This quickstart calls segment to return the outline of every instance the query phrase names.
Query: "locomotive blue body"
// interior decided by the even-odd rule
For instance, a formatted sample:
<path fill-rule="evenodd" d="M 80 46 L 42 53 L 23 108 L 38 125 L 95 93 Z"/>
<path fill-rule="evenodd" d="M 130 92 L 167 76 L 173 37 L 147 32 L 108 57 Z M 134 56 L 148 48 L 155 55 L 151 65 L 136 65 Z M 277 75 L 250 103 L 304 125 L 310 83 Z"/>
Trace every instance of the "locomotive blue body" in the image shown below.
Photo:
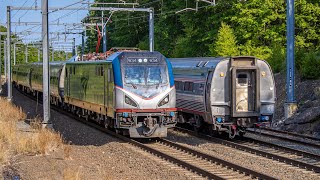
<path fill-rule="evenodd" d="M 158 52 L 120 52 L 112 54 L 107 60 L 93 61 L 74 61 L 56 62 L 50 63 L 50 73 L 51 103 L 72 112 L 89 120 L 93 120 L 102 124 L 107 128 L 114 128 L 118 132 L 134 138 L 167 137 L 167 128 L 173 127 L 176 123 L 176 98 L 174 82 L 171 64 L 163 55 Z M 41 97 L 42 93 L 42 63 L 33 63 L 13 66 L 13 81 L 19 88 L 36 96 Z"/>

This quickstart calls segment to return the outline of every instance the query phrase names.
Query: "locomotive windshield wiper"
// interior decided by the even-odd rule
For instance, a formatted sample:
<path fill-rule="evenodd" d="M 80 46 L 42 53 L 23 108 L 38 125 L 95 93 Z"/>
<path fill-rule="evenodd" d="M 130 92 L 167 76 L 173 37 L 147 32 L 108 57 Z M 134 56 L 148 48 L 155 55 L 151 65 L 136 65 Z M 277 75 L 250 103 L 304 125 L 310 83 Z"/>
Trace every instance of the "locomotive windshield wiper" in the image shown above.
<path fill-rule="evenodd" d="M 137 89 L 137 86 L 136 85 L 132 83 L 127 83 L 131 85 L 133 85 L 131 86 L 135 89 Z"/>

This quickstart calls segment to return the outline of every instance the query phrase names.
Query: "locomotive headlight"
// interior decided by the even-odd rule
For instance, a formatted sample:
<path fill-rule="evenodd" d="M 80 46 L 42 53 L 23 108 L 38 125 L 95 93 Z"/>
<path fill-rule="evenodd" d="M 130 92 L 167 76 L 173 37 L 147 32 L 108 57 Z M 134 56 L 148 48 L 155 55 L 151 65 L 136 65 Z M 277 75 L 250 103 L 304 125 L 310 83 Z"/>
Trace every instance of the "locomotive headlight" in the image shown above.
<path fill-rule="evenodd" d="M 168 103 L 169 101 L 169 95 L 168 95 L 163 99 L 162 99 L 158 105 L 159 107 L 164 105 Z"/>
<path fill-rule="evenodd" d="M 127 96 L 125 96 L 125 103 L 132 106 L 137 107 L 137 105 L 132 99 Z"/>

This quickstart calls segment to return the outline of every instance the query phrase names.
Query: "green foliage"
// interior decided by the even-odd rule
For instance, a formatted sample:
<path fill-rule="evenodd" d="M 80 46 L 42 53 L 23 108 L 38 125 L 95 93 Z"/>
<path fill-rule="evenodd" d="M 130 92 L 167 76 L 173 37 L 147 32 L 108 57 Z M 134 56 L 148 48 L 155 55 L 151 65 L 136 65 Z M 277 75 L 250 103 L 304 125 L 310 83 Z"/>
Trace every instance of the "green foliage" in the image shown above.
<path fill-rule="evenodd" d="M 272 68 L 274 73 L 277 73 L 283 71 L 285 67 L 285 59 L 286 61 L 285 53 L 285 49 L 279 44 L 274 44 L 271 51 L 272 51 L 271 57 L 267 59 L 269 64 L 270 64 Z"/>
<path fill-rule="evenodd" d="M 255 46 L 255 45 L 251 43 L 253 42 L 250 40 L 243 45 L 240 45 L 240 49 L 241 53 L 240 54 L 244 56 L 254 56 L 261 59 L 269 59 L 271 55 L 272 51 L 269 47 L 265 46 Z"/>
<path fill-rule="evenodd" d="M 155 49 L 168 57 L 222 56 L 233 55 L 249 55 L 268 60 L 276 73 L 283 70 L 285 66 L 286 30 L 286 1 L 280 0 L 259 0 L 241 1 L 237 0 L 217 1 L 216 6 L 211 6 L 207 3 L 203 2 L 198 3 L 199 11 L 184 11 L 176 14 L 176 12 L 185 8 L 196 8 L 196 0 L 188 0 L 186 6 L 186 1 L 167 1 L 139 0 L 140 7 L 153 7 L 155 12 L 155 27 L 154 31 L 155 39 Z M 315 0 L 300 0 L 295 2 L 295 32 L 296 66 L 298 71 L 302 70 L 302 58 L 305 53 L 312 51 L 320 51 L 320 8 L 319 1 Z M 149 50 L 148 13 L 138 12 L 115 12 L 112 17 L 112 23 L 108 23 L 107 27 L 108 49 L 115 46 L 121 46 L 138 47 L 145 50 Z M 87 30 L 86 52 L 94 52 L 97 41 L 97 33 L 93 30 Z M 101 11 L 90 11 L 88 16 L 101 17 Z M 105 0 L 94 0 L 97 2 L 106 2 Z M 125 2 L 136 2 L 136 0 L 129 0 Z M 221 26 L 223 21 L 225 25 L 223 30 Z M 111 0 L 107 2 L 118 2 L 117 0 Z M 109 15 L 108 10 L 103 13 Z"/>
<path fill-rule="evenodd" d="M 214 46 L 210 45 L 209 49 L 212 55 L 221 56 L 235 56 L 239 55 L 239 51 L 236 39 L 236 37 L 234 36 L 232 28 L 228 25 L 224 23 L 221 23 L 221 26 L 218 32 L 218 37 L 216 41 L 215 43 L 214 41 Z"/>
<path fill-rule="evenodd" d="M 315 79 L 320 78 L 320 53 L 318 52 L 312 52 L 308 53 L 305 53 L 301 60 L 301 73 L 303 78 L 308 79 Z"/>

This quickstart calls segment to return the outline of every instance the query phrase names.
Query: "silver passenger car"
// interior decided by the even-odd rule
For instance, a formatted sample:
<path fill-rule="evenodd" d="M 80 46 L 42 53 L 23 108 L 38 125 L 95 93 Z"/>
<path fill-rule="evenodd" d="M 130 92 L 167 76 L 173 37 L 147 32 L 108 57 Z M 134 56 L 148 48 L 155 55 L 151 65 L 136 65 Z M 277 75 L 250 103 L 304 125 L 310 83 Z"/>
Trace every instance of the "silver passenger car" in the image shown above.
<path fill-rule="evenodd" d="M 266 61 L 251 57 L 242 56 L 240 57 L 224 57 L 214 58 L 208 57 L 204 58 L 200 57 L 190 58 L 170 58 L 173 68 L 176 90 L 177 94 L 178 122 L 191 124 L 197 129 L 206 129 L 214 133 L 227 132 L 232 139 L 236 134 L 243 135 L 247 127 L 257 126 L 271 122 L 273 116 L 276 97 L 275 94 L 275 85 L 272 70 Z"/>

